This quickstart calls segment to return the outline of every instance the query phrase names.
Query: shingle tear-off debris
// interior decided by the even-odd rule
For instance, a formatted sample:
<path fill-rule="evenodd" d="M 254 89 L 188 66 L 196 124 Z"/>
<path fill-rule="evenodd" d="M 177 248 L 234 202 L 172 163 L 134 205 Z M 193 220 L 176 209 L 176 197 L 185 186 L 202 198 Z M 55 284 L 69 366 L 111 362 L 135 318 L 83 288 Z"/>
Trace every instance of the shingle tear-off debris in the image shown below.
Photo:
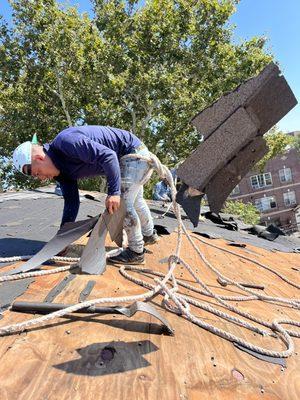
<path fill-rule="evenodd" d="M 225 201 L 236 185 L 268 151 L 265 139 L 261 137 L 289 112 L 297 103 L 295 96 L 280 71 L 277 65 L 271 63 L 256 76 L 239 85 L 235 90 L 225 95 L 210 106 L 201 111 L 191 122 L 203 136 L 204 140 L 196 149 L 178 168 L 178 175 L 183 183 L 202 192 L 206 193 L 211 211 L 216 213 L 220 211 Z M 191 212 L 182 205 L 188 216 Z M 181 205 L 181 200 L 177 199 Z"/>

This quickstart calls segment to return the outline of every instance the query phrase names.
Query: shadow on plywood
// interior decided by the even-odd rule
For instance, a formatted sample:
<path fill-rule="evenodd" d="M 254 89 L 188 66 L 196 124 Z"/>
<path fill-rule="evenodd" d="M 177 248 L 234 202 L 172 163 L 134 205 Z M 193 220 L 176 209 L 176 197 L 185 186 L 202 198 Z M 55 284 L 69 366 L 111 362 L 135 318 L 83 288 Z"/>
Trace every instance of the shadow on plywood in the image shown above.
<path fill-rule="evenodd" d="M 76 350 L 80 358 L 56 365 L 54 367 L 70 374 L 93 376 L 100 376 L 125 372 L 142 368 L 147 367 L 151 365 L 143 356 L 147 354 L 158 350 L 158 347 L 148 340 L 132 342 L 116 341 L 101 343 L 95 343 Z"/>

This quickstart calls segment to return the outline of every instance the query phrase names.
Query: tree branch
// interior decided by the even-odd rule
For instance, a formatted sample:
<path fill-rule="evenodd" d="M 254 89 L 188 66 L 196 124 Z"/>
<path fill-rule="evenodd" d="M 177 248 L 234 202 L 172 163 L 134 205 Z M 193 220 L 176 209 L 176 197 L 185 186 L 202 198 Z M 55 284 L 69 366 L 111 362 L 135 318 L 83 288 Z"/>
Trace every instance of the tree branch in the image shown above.
<path fill-rule="evenodd" d="M 50 85 L 46 85 L 50 91 L 56 95 L 60 100 L 69 126 L 73 126 L 72 121 L 69 112 L 67 108 L 63 91 L 63 87 L 61 79 L 57 70 L 56 69 L 55 73 L 57 81 L 58 87 L 58 91 L 57 91 L 48 86 Z"/>
<path fill-rule="evenodd" d="M 134 108 L 131 109 L 132 123 L 132 133 L 135 134 L 136 134 L 136 114 Z"/>
<path fill-rule="evenodd" d="M 61 79 L 57 70 L 55 72 L 57 80 L 59 93 L 57 93 L 61 101 L 62 106 L 67 119 L 68 125 L 71 126 L 73 125 L 71 120 L 70 115 L 67 108 L 63 91 L 63 87 Z"/>
<path fill-rule="evenodd" d="M 144 132 L 152 116 L 152 113 L 158 102 L 159 101 L 153 101 L 153 102 L 148 108 L 144 107 L 143 107 L 147 113 L 145 117 L 142 121 L 141 129 L 142 137 L 144 136 Z"/>

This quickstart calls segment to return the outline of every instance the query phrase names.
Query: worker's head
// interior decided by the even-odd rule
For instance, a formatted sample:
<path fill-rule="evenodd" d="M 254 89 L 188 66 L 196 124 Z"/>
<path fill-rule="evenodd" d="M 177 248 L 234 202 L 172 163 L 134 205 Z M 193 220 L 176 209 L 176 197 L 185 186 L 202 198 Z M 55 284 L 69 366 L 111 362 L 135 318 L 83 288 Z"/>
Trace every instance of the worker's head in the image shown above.
<path fill-rule="evenodd" d="M 26 175 L 36 177 L 41 180 L 51 179 L 59 175 L 60 171 L 56 167 L 49 156 L 45 153 L 43 147 L 38 144 L 37 139 L 35 134 L 32 141 L 33 142 L 28 141 L 23 143 L 17 147 L 14 151 L 13 156 L 13 163 L 16 169 Z"/>

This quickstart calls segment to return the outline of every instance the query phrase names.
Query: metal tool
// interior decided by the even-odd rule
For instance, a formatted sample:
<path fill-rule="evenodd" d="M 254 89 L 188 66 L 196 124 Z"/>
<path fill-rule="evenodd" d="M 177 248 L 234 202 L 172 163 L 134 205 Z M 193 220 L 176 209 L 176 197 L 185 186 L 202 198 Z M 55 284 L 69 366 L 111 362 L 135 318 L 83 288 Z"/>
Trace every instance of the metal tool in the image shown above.
<path fill-rule="evenodd" d="M 130 317 L 134 316 L 137 311 L 144 312 L 156 318 L 163 324 L 164 328 L 169 335 L 173 335 L 174 331 L 171 327 L 166 319 L 160 315 L 158 311 L 152 306 L 148 303 L 138 301 L 126 307 L 115 306 L 113 307 L 92 306 L 83 308 L 77 311 L 77 313 L 100 314 L 120 314 Z M 71 306 L 71 304 L 49 303 L 41 302 L 43 303 L 35 302 L 25 302 L 17 301 L 12 304 L 12 311 L 35 313 L 45 314 L 64 309 Z"/>

